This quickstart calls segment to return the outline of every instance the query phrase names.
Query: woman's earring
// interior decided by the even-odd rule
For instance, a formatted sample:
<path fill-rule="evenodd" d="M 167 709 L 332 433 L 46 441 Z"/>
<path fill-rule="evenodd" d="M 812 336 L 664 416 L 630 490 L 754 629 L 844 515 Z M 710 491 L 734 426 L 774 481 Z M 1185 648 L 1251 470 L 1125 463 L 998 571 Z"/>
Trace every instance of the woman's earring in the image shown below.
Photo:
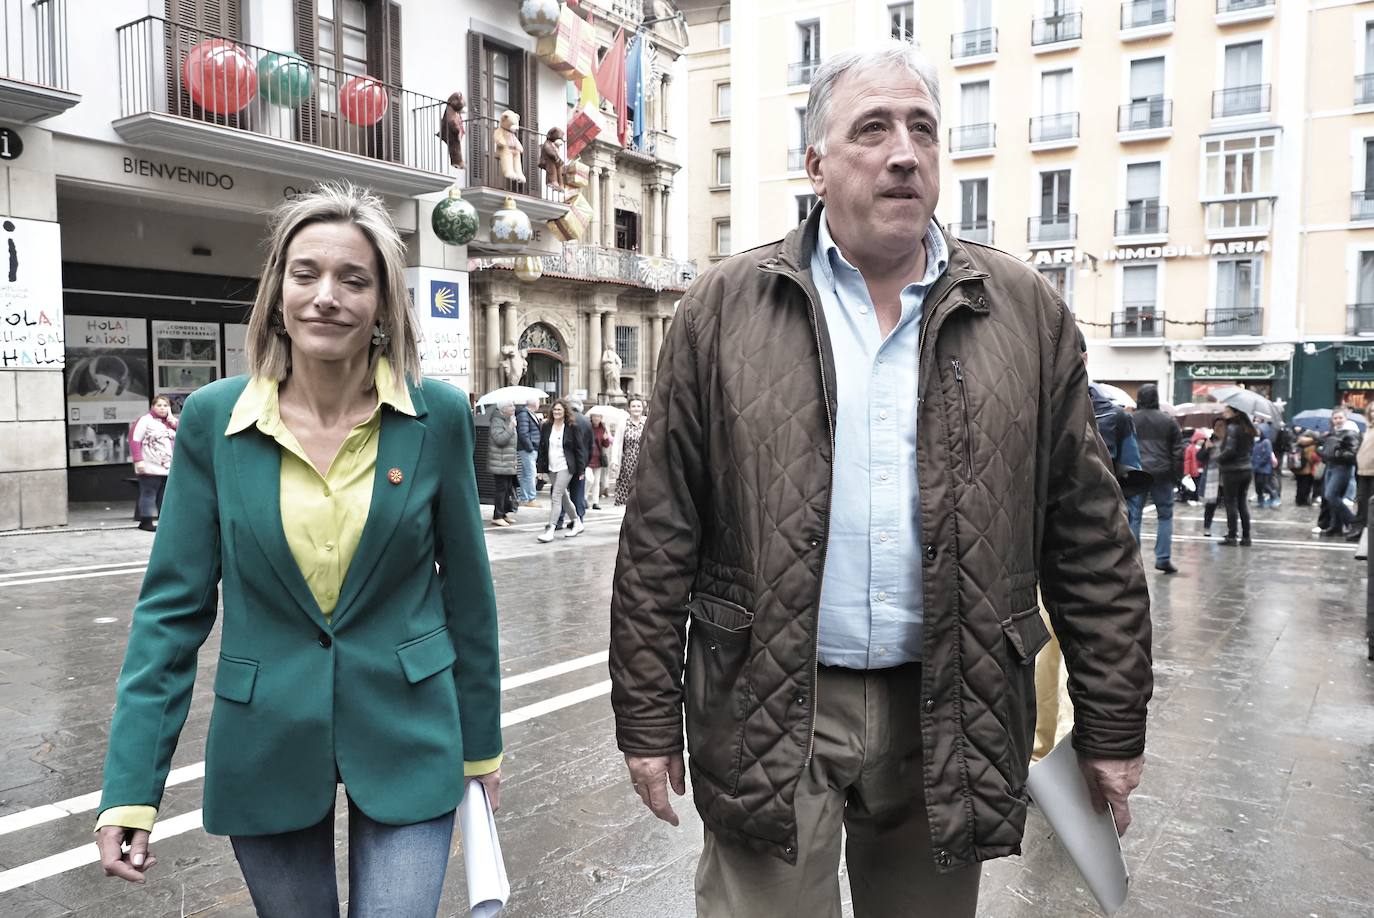
<path fill-rule="evenodd" d="M 270 325 L 273 332 L 280 337 L 285 337 L 287 333 L 284 325 L 284 321 L 280 309 L 273 309 L 270 315 Z"/>
<path fill-rule="evenodd" d="M 371 341 L 372 345 L 385 349 L 390 336 L 384 331 L 380 321 L 374 325 Z"/>

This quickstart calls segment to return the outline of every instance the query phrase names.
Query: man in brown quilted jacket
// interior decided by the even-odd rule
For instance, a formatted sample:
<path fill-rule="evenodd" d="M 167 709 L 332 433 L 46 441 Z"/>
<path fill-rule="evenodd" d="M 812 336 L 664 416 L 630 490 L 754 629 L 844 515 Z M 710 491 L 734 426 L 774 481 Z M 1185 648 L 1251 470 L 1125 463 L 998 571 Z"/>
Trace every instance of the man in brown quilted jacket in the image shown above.
<path fill-rule="evenodd" d="M 698 915 L 738 918 L 838 916 L 842 837 L 857 916 L 974 916 L 981 861 L 1019 852 L 1026 814 L 1025 781 L 1035 718 L 1032 661 L 1049 636 L 1036 608 L 1037 585 L 1063 647 L 1076 719 L 1072 739 L 1095 800 L 1111 802 L 1120 832 L 1131 821 L 1127 797 L 1139 781 L 1151 680 L 1149 596 L 1110 460 L 1097 433 L 1071 312 L 1036 273 L 1001 251 L 947 237 L 932 218 L 939 190 L 939 87 L 934 69 L 908 44 L 832 58 L 813 76 L 808 104 L 807 170 L 822 204 L 783 241 L 734 256 L 700 277 L 684 297 L 665 343 L 635 491 L 623 525 L 611 619 L 610 666 L 617 733 L 635 791 L 656 815 L 676 825 L 668 790 L 685 793 L 684 748 L 706 840 L 696 879 Z"/>

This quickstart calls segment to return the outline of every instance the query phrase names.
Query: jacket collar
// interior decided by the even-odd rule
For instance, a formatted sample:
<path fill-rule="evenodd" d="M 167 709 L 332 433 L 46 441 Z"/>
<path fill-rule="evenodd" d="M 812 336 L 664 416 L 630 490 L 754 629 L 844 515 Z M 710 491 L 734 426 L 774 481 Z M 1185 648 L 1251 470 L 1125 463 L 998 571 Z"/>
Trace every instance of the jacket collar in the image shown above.
<path fill-rule="evenodd" d="M 225 436 L 232 436 L 254 426 L 268 435 L 279 419 L 279 381 L 254 375 L 237 400 L 225 431 Z M 403 414 L 418 417 L 424 414 L 424 403 L 418 387 L 396 386 L 389 362 L 384 356 L 378 359 L 374 374 L 374 383 L 378 396 L 378 406 L 385 405 Z"/>

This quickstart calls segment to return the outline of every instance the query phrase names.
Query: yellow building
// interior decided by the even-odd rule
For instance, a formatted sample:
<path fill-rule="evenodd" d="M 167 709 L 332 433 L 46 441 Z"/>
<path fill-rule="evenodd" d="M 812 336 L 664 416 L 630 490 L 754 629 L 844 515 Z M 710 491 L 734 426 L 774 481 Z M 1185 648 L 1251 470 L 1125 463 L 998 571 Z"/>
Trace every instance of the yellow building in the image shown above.
<path fill-rule="evenodd" d="M 682 2 L 689 26 L 691 256 L 700 264 L 782 236 L 814 203 L 803 168 L 805 107 L 810 77 L 827 55 L 892 35 L 915 41 L 940 71 L 944 153 L 938 218 L 953 234 L 1013 252 L 1041 271 L 1073 307 L 1089 340 L 1092 375 L 1129 390 L 1153 381 L 1176 403 L 1192 400 L 1214 386 L 1238 382 L 1301 408 L 1363 402 L 1365 386 L 1374 388 L 1374 348 L 1364 348 L 1360 335 L 1374 335 L 1374 3 L 1321 0 L 1128 0 L 1124 3 L 1077 0 L 968 0 L 929 2 L 751 0 L 748 4 Z"/>

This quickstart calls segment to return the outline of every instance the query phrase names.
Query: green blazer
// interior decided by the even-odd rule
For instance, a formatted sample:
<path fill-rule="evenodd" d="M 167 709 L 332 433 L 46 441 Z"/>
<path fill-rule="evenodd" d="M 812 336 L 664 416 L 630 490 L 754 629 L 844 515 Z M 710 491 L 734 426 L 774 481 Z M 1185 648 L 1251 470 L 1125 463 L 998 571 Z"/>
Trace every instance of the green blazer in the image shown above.
<path fill-rule="evenodd" d="M 190 704 L 198 651 L 215 623 L 219 586 L 223 582 L 222 638 L 206 752 L 203 824 L 212 835 L 264 835 L 301 829 L 321 821 L 334 803 L 338 777 L 367 816 L 386 824 L 410 824 L 456 809 L 465 790 L 464 762 L 495 758 L 502 753 L 496 607 L 473 470 L 474 426 L 466 394 L 438 380 L 410 389 L 416 418 L 384 407 L 370 514 L 328 625 L 288 548 L 280 518 L 280 446 L 253 427 L 226 437 L 228 419 L 248 377 L 235 377 L 205 387 L 187 399 L 179 428 L 176 455 L 117 690 L 100 807 L 160 804 L 173 753 Z M 393 467 L 404 476 L 398 485 L 387 478 Z"/>

